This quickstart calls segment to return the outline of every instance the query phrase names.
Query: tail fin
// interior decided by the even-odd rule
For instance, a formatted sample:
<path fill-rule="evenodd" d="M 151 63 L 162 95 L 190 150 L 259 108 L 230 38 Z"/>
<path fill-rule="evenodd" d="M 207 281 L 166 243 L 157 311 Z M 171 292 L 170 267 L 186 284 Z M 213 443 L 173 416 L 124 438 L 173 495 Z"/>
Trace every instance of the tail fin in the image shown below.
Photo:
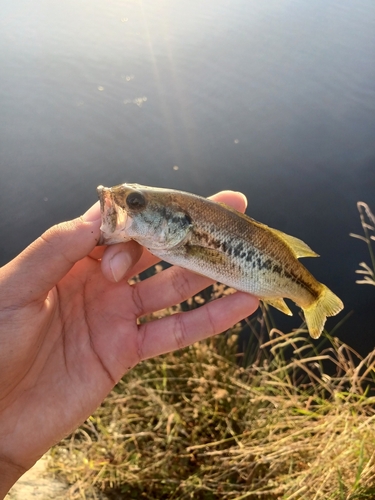
<path fill-rule="evenodd" d="M 333 316 L 337 314 L 342 310 L 344 306 L 341 300 L 330 290 L 323 284 L 323 289 L 316 301 L 309 307 L 303 309 L 308 330 L 312 338 L 316 339 L 319 338 L 323 330 L 327 316 Z"/>

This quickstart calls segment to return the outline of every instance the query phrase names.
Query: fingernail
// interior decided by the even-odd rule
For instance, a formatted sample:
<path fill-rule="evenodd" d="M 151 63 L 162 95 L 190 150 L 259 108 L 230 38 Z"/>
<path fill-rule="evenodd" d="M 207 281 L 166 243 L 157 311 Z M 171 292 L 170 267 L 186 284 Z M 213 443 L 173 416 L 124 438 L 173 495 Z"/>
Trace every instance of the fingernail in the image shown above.
<path fill-rule="evenodd" d="M 84 222 L 93 222 L 98 220 L 101 218 L 100 209 L 100 202 L 98 201 L 92 206 L 83 214 L 81 218 L 82 218 Z"/>
<path fill-rule="evenodd" d="M 112 257 L 109 263 L 109 266 L 111 270 L 113 278 L 115 282 L 119 282 L 124 276 L 127 271 L 131 265 L 131 256 L 126 252 L 119 252 Z"/>

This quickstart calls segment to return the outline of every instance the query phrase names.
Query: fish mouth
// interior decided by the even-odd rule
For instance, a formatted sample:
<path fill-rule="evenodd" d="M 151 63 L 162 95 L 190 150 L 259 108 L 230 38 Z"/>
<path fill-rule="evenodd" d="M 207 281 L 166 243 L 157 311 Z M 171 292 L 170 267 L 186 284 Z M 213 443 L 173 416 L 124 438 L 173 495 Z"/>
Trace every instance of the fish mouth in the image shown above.
<path fill-rule="evenodd" d="M 109 245 L 117 243 L 129 241 L 131 238 L 126 235 L 126 230 L 131 224 L 131 220 L 126 211 L 115 202 L 112 188 L 107 188 L 101 185 L 97 187 L 97 191 L 100 202 L 101 221 L 100 236 L 97 245 Z"/>

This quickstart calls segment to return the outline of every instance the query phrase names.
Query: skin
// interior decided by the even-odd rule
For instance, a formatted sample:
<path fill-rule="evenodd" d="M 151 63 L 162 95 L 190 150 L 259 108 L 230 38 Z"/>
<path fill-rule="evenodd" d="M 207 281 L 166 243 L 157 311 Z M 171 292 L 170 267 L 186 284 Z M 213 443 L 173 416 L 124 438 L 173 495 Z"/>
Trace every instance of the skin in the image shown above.
<path fill-rule="evenodd" d="M 119 379 L 140 361 L 180 348 L 228 329 L 235 323 L 253 313 L 258 306 L 257 298 L 241 292 L 211 302 L 198 309 L 137 326 L 137 317 L 181 302 L 212 283 L 209 279 L 176 267 L 170 268 L 140 283 L 130 286 L 126 280 L 156 263 L 157 259 L 133 241 L 108 247 L 95 247 L 100 235 L 100 205 L 96 204 L 80 218 L 52 227 L 11 262 L 0 270 L 0 498 L 3 498 L 12 485 L 53 445 L 78 427 L 97 408 Z M 215 200 L 224 202 L 243 212 L 246 207 L 246 198 L 241 194 L 228 191 L 213 196 Z"/>

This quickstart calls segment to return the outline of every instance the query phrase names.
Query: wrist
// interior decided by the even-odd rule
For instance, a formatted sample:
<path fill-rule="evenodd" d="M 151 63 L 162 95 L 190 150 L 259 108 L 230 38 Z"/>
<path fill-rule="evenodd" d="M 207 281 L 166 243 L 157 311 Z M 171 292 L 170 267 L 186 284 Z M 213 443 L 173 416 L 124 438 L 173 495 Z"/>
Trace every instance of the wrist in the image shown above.
<path fill-rule="evenodd" d="M 0 500 L 4 498 L 11 488 L 17 481 L 26 471 L 26 469 L 22 467 L 4 460 L 0 458 Z"/>

